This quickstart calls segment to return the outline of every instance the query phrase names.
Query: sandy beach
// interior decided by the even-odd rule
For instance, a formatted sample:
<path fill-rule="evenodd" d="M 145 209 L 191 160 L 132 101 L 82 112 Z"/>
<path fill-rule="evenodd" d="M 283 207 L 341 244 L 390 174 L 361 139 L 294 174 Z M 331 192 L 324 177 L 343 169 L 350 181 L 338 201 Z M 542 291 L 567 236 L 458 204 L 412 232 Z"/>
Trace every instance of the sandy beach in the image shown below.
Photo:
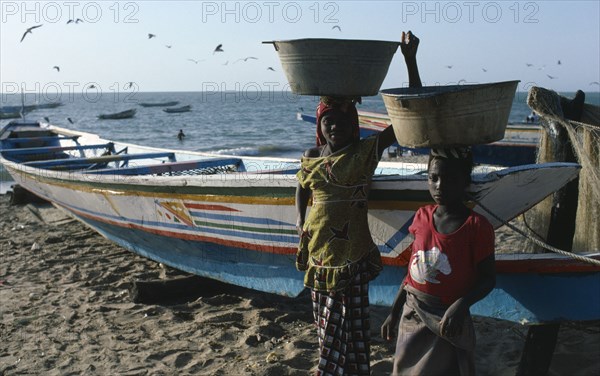
<path fill-rule="evenodd" d="M 47 204 L 9 205 L 8 196 L 0 196 L 0 375 L 44 374 L 51 375 L 309 375 L 316 362 L 316 337 L 312 324 L 309 297 L 287 298 L 248 290 L 206 280 L 205 292 L 187 299 L 156 304 L 133 303 L 130 290 L 133 282 L 178 277 L 182 273 L 136 255 L 111 243 L 90 229 Z M 476 327 L 478 340 L 476 365 L 479 375 L 515 375 L 527 329 L 520 324 L 476 317 Z M 562 324 L 550 375 L 600 375 L 600 322 Z M 394 344 L 379 339 L 379 328 L 388 311 L 387 307 L 373 306 L 372 311 L 372 369 L 374 375 L 386 375 L 391 372 Z M 497 237 L 504 246 L 519 247 L 519 239 L 501 229 Z"/>

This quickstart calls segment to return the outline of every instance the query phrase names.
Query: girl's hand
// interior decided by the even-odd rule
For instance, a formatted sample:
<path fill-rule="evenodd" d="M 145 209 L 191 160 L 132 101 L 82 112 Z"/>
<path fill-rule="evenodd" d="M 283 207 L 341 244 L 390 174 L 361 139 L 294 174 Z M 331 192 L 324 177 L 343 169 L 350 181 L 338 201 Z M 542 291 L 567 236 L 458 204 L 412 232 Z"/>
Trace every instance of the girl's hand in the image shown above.
<path fill-rule="evenodd" d="M 299 218 L 298 217 L 296 224 L 296 229 L 299 236 L 301 237 L 303 233 L 304 221 L 303 219 Z"/>
<path fill-rule="evenodd" d="M 386 319 L 382 325 L 381 328 L 381 335 L 383 339 L 389 341 L 393 339 L 395 335 L 396 329 L 398 322 L 398 318 L 396 317 L 392 314 L 390 314 Z"/>
<path fill-rule="evenodd" d="M 401 51 L 405 58 L 416 58 L 417 51 L 419 43 L 419 39 L 414 35 L 409 30 L 408 33 L 402 32 L 401 38 L 401 42 L 400 47 L 401 47 Z"/>
<path fill-rule="evenodd" d="M 440 335 L 447 337 L 453 337 L 460 334 L 462 330 L 462 326 L 466 315 L 468 312 L 468 308 L 464 308 L 459 299 L 449 307 L 446 311 L 444 315 L 439 324 L 440 328 Z"/>

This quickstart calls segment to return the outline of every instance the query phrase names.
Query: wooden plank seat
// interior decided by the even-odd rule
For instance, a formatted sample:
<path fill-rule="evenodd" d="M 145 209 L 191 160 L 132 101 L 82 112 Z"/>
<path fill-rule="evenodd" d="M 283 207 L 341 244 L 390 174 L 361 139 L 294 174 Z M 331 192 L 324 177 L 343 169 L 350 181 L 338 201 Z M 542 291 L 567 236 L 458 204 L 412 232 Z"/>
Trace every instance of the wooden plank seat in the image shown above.
<path fill-rule="evenodd" d="M 83 145 L 65 146 L 45 146 L 41 147 L 21 148 L 5 149 L 0 151 L 4 154 L 7 154 L 11 156 L 19 155 L 38 154 L 45 154 L 60 153 L 66 151 L 76 150 L 76 151 L 96 149 L 105 149 L 109 150 L 114 151 L 114 143 L 106 143 L 104 144 Z"/>
<path fill-rule="evenodd" d="M 175 162 L 175 154 L 172 152 L 155 152 L 153 153 L 125 154 L 109 155 L 95 157 L 81 158 L 56 159 L 52 160 L 26 162 L 24 165 L 40 168 L 58 169 L 81 168 L 85 168 L 94 164 L 98 164 L 119 161 L 126 161 L 138 159 L 168 158 L 171 162 Z"/>
<path fill-rule="evenodd" d="M 118 168 L 91 170 L 82 171 L 82 172 L 92 174 L 104 174 L 127 175 L 143 175 L 160 174 L 171 175 L 178 172 L 193 170 L 210 171 L 211 168 L 217 167 L 235 165 L 237 168 L 242 162 L 242 160 L 238 158 L 215 158 L 217 159 L 197 160 L 187 161 L 169 162 L 160 164 Z"/>
<path fill-rule="evenodd" d="M 75 141 L 81 136 L 76 135 L 74 136 L 54 136 L 32 137 L 16 137 L 12 138 L 10 137 L 5 139 L 4 141 L 13 144 L 20 143 L 43 142 L 48 142 L 66 140 L 71 140 Z"/>
<path fill-rule="evenodd" d="M 10 132 L 4 133 L 1 139 L 2 140 L 13 137 L 36 137 L 53 136 L 57 134 L 51 130 L 45 129 L 40 129 L 39 127 L 32 125 L 24 125 L 18 127 L 14 130 Z"/>

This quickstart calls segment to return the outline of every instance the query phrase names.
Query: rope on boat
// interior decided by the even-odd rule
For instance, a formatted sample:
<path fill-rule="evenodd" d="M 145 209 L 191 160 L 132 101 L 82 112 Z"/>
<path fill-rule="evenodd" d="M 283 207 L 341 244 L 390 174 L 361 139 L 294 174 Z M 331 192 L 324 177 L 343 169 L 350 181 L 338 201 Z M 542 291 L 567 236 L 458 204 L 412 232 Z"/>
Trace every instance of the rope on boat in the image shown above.
<path fill-rule="evenodd" d="M 552 252 L 566 256 L 577 260 L 583 262 L 592 264 L 600 267 L 600 261 L 590 257 L 580 255 L 570 252 L 565 251 L 552 246 L 526 233 L 517 227 L 506 221 L 494 213 L 488 208 L 476 199 L 474 197 L 470 197 L 473 201 L 494 218 L 514 231 L 521 235 L 525 237 L 539 246 Z"/>

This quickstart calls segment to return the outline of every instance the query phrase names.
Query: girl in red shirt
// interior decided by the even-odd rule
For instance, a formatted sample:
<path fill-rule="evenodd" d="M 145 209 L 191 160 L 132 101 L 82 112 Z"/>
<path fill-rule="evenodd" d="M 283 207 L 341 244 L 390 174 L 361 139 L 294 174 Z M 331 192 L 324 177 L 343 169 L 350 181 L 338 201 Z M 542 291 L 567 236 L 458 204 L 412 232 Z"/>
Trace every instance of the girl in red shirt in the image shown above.
<path fill-rule="evenodd" d="M 465 191 L 471 183 L 472 157 L 470 150 L 466 148 L 431 149 L 428 166 L 428 183 L 430 193 L 436 204 L 419 208 L 409 230 L 414 237 L 407 275 L 395 300 L 390 314 L 382 326 L 381 331 L 384 338 L 390 340 L 396 326 L 400 320 L 394 362 L 393 375 L 474 375 L 474 359 L 475 335 L 469 311 L 470 306 L 485 297 L 495 287 L 494 230 L 490 223 L 482 216 L 474 212 L 464 204 Z"/>

